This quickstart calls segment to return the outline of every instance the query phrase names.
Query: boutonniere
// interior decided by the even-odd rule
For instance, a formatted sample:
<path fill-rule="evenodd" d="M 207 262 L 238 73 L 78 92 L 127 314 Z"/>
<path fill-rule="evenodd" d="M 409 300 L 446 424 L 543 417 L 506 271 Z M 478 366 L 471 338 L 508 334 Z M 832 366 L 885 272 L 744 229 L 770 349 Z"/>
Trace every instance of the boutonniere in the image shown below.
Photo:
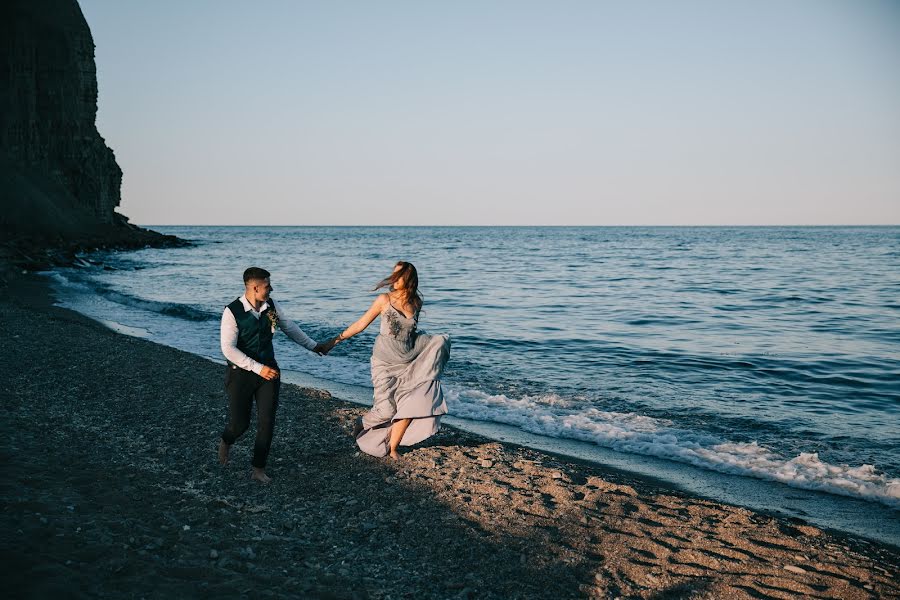
<path fill-rule="evenodd" d="M 271 332 L 274 333 L 278 325 L 278 319 L 276 311 L 272 310 L 266 311 L 266 315 L 271 325 Z"/>

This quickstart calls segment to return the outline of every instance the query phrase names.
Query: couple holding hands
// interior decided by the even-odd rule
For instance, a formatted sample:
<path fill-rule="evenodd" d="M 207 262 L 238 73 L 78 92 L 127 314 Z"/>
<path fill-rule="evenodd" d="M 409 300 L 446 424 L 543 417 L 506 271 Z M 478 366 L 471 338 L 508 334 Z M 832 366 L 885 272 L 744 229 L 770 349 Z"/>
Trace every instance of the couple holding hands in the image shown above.
<path fill-rule="evenodd" d="M 423 301 L 418 291 L 417 270 L 410 262 L 399 261 L 391 275 L 379 282 L 375 289 L 388 288 L 388 292 L 380 294 L 362 317 L 328 342 L 316 343 L 288 318 L 271 297 L 270 272 L 257 267 L 248 268 L 243 275 L 245 292 L 224 309 L 221 324 L 221 349 L 227 361 L 225 384 L 228 397 L 228 421 L 219 444 L 218 457 L 222 464 L 227 463 L 230 447 L 248 428 L 254 399 L 257 405 L 257 429 L 252 462 L 252 478 L 264 483 L 270 482 L 264 469 L 272 440 L 280 386 L 280 379 L 272 341 L 277 327 L 298 344 L 323 356 L 337 344 L 365 330 L 377 317 L 381 317 L 380 331 L 374 343 L 371 364 L 374 401 L 372 408 L 356 421 L 353 434 L 361 450 L 373 456 L 399 458 L 398 447 L 416 444 L 437 432 L 441 415 L 447 412 L 439 379 L 449 356 L 450 344 L 448 335 L 427 335 L 416 330 Z"/>

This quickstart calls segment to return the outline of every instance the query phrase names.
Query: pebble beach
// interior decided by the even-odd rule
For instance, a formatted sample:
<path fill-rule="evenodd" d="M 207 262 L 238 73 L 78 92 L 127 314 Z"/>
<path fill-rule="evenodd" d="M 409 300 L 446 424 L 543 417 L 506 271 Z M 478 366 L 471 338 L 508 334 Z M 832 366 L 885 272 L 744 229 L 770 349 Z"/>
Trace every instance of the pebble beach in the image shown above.
<path fill-rule="evenodd" d="M 192 354 L 119 334 L 76 313 L 54 306 L 49 290 L 37 275 L 22 275 L 4 289 L 0 321 L 3 408 L 2 549 L 11 598 L 157 598 L 192 597 L 305 598 L 900 598 L 899 548 L 816 528 L 809 524 L 710 501 L 623 472 L 494 441 L 448 428 L 395 461 L 360 455 L 349 434 L 362 408 L 321 391 L 284 384 L 268 471 L 274 481 L 266 487 L 248 479 L 252 436 L 241 438 L 224 468 L 216 461 L 216 444 L 225 419 L 224 366 Z"/>

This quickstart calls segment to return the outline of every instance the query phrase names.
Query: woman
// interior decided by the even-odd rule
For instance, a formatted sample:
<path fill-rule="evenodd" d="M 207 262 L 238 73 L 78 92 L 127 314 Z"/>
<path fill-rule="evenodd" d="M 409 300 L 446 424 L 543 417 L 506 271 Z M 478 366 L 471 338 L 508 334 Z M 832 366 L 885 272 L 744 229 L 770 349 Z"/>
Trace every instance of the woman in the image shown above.
<path fill-rule="evenodd" d="M 357 423 L 354 434 L 361 450 L 371 455 L 398 458 L 397 446 L 409 446 L 424 440 L 438 431 L 440 416 L 447 413 L 440 382 L 440 377 L 449 355 L 450 344 L 448 335 L 427 335 L 417 331 L 417 324 L 423 301 L 418 291 L 418 278 L 416 268 L 409 262 L 400 261 L 395 266 L 391 275 L 379 283 L 375 290 L 389 285 L 389 292 L 380 294 L 361 318 L 328 343 L 323 350 L 328 351 L 336 344 L 365 330 L 377 316 L 381 316 L 380 332 L 375 341 L 371 362 L 371 372 L 374 389 L 374 405 Z"/>

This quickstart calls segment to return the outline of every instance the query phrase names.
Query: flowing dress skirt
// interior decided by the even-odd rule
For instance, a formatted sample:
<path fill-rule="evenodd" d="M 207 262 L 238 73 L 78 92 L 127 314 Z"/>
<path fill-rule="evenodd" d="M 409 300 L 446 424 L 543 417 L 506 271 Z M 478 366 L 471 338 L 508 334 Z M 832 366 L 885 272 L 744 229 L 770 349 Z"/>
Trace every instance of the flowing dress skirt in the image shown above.
<path fill-rule="evenodd" d="M 413 419 L 399 443 L 404 446 L 413 445 L 426 439 L 438 431 L 440 426 L 440 416 L 447 413 L 440 380 L 445 365 L 449 357 L 450 341 L 447 335 L 428 335 L 423 333 L 414 336 L 405 343 L 389 335 L 382 334 L 376 337 L 371 360 L 371 370 L 374 393 L 373 407 L 362 418 L 362 430 L 355 439 L 361 450 L 373 456 L 386 456 L 389 452 L 389 442 L 393 422 L 402 419 Z"/>

